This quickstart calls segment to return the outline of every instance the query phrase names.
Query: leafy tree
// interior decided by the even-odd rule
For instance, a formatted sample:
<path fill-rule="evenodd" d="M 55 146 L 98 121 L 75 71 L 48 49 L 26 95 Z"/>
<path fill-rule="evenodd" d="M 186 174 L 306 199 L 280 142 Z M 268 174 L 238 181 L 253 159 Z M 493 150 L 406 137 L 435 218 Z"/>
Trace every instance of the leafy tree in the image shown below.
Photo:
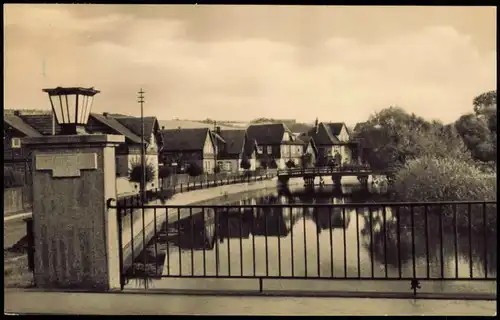
<path fill-rule="evenodd" d="M 461 158 L 467 157 L 463 143 L 458 134 L 452 126 L 445 126 L 437 121 L 430 122 L 413 114 L 410 114 L 398 107 L 389 107 L 370 117 L 368 121 L 359 127 L 353 134 L 354 138 L 359 138 L 364 158 L 372 168 L 383 169 L 390 167 L 397 167 L 405 164 L 408 160 L 425 155 L 433 155 L 437 157 L 451 156 Z"/>
<path fill-rule="evenodd" d="M 460 117 L 455 123 L 456 128 L 474 159 L 485 162 L 496 161 L 497 157 L 497 116 L 496 91 L 490 91 L 477 96 L 473 101 L 473 107 L 474 113 L 467 114 Z"/>
<path fill-rule="evenodd" d="M 249 170 L 251 168 L 251 164 L 249 160 L 247 159 L 249 158 L 244 157 L 241 162 L 240 165 L 241 168 L 245 170 Z"/>
<path fill-rule="evenodd" d="M 272 159 L 269 165 L 269 168 L 274 169 L 278 168 L 277 167 L 277 164 L 275 159 Z"/>
<path fill-rule="evenodd" d="M 141 179 L 144 175 L 145 179 L 145 183 L 149 183 L 153 181 L 156 170 L 153 165 L 146 160 L 145 163 L 145 170 L 143 170 L 143 168 L 142 164 L 140 160 L 135 160 L 137 161 L 132 162 L 130 167 L 129 170 L 129 175 L 128 177 L 129 181 L 140 184 L 142 182 Z"/>
<path fill-rule="evenodd" d="M 290 159 L 290 161 L 289 159 L 286 163 L 287 168 L 288 168 L 290 169 L 295 167 L 295 163 L 294 161 Z"/>
<path fill-rule="evenodd" d="M 163 165 L 165 166 L 161 166 L 158 173 L 159 177 L 160 178 L 162 179 L 170 177 L 172 175 L 173 171 L 171 167 L 167 166 Z"/>
<path fill-rule="evenodd" d="M 312 160 L 312 154 L 308 153 L 306 153 L 301 156 L 301 158 L 302 166 L 306 168 L 309 167 L 311 167 L 313 165 Z"/>
<path fill-rule="evenodd" d="M 197 163 L 193 162 L 188 165 L 187 172 L 189 175 L 194 177 L 197 176 L 201 175 L 203 172 L 202 168 L 197 164 Z"/>

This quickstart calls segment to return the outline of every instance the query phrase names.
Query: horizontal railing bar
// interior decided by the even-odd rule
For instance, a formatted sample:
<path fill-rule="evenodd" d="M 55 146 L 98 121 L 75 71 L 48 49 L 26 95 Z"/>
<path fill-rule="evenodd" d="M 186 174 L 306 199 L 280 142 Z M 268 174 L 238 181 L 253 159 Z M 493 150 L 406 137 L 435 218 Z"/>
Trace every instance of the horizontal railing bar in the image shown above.
<path fill-rule="evenodd" d="M 185 278 L 200 279 L 204 278 L 211 279 L 249 279 L 296 280 L 312 280 L 351 281 L 410 281 L 414 280 L 430 282 L 431 281 L 474 281 L 472 282 L 483 281 L 494 282 L 498 279 L 496 277 L 466 278 L 462 277 L 456 278 L 434 278 L 418 277 L 414 278 L 410 277 L 403 277 L 401 278 L 397 277 L 393 278 L 377 277 L 344 277 L 318 276 L 265 276 L 251 275 L 245 276 L 234 274 L 236 275 L 191 275 L 148 275 L 147 279 L 157 280 L 165 278 Z M 130 280 L 137 279 L 144 279 L 144 275 L 136 275 L 138 276 L 126 277 Z"/>
<path fill-rule="evenodd" d="M 471 204 L 497 204 L 497 200 L 473 201 L 447 201 L 425 202 L 376 202 L 332 204 L 265 204 L 243 205 L 127 205 L 118 205 L 111 203 L 117 201 L 114 199 L 108 199 L 108 208 L 144 208 L 148 209 L 159 208 L 211 208 L 215 209 L 221 208 L 336 208 L 369 207 L 393 207 L 416 206 L 432 206 L 460 204 L 466 205 Z"/>

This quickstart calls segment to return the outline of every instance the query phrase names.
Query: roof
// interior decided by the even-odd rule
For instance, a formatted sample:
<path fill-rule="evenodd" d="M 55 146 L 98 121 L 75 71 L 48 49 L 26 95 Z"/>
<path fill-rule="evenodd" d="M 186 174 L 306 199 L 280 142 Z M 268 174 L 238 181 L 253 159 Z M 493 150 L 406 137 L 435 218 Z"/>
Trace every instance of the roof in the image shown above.
<path fill-rule="evenodd" d="M 285 125 L 281 123 L 275 124 L 264 124 L 250 125 L 247 129 L 247 134 L 249 138 L 255 140 L 259 144 L 266 145 L 281 144 L 282 142 L 283 136 L 285 132 L 291 132 Z"/>
<path fill-rule="evenodd" d="M 329 128 L 330 132 L 334 135 L 337 136 L 339 135 L 341 131 L 343 126 L 345 126 L 345 124 L 343 123 L 325 123 L 326 127 Z"/>
<path fill-rule="evenodd" d="M 131 142 L 140 144 L 142 142 L 141 138 L 115 119 L 114 117 L 106 116 L 101 114 L 91 113 L 91 116 L 95 119 L 106 125 L 114 130 L 118 133 L 125 136 Z"/>
<path fill-rule="evenodd" d="M 329 127 L 327 127 L 324 123 L 320 123 L 318 126 L 318 130 L 316 133 L 316 128 L 312 128 L 307 134 L 309 136 L 313 139 L 315 144 L 318 145 L 333 145 L 339 143 L 339 142 L 338 138 L 334 135 L 332 133 Z M 299 138 L 303 139 L 303 135 Z"/>
<path fill-rule="evenodd" d="M 8 124 L 10 126 L 22 133 L 28 137 L 36 137 L 41 136 L 43 135 L 34 128 L 27 123 L 23 121 L 23 119 L 15 115 L 9 114 L 5 114 L 4 117 L 4 122 Z"/>
<path fill-rule="evenodd" d="M 179 129 L 161 130 L 160 133 L 163 139 L 163 151 L 182 151 L 203 150 L 205 144 L 206 138 L 209 132 L 209 128 L 192 128 L 188 129 Z"/>
<path fill-rule="evenodd" d="M 117 115 L 112 116 L 108 115 L 108 118 L 114 118 L 120 123 L 127 128 L 137 136 L 140 138 L 141 136 L 141 126 L 142 126 L 140 117 L 136 117 Z M 143 117 L 144 121 L 144 140 L 150 144 L 151 136 L 155 129 L 155 125 L 157 125 L 157 117 Z"/>
<path fill-rule="evenodd" d="M 221 153 L 231 155 L 239 155 L 243 150 L 245 142 L 246 136 L 246 130 L 221 130 L 220 135 L 225 142 L 225 146 Z"/>
<path fill-rule="evenodd" d="M 52 113 L 48 112 L 47 113 L 33 114 L 22 114 L 20 117 L 23 121 L 33 128 L 38 132 L 43 135 L 52 135 L 53 122 L 53 118 Z M 54 120 L 55 124 L 55 134 L 61 134 L 61 127 L 58 125 L 56 120 Z"/>

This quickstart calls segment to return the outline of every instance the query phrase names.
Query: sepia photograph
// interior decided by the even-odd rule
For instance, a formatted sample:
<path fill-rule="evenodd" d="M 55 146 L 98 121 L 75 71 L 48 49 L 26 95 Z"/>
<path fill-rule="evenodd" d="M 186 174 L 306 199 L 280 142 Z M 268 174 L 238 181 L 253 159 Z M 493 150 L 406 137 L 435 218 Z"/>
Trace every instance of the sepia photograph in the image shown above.
<path fill-rule="evenodd" d="M 4 314 L 11 315 L 344 315 L 361 316 L 456 315 L 491 316 L 497 313 L 497 33 L 496 6 L 378 6 L 143 4 L 4 4 L 4 202 Z"/>

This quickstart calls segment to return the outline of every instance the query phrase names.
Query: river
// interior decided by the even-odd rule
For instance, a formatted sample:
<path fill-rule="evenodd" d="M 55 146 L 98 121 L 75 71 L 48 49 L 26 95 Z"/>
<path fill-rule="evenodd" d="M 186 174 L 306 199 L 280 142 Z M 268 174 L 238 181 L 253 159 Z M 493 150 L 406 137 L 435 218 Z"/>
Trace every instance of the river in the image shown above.
<path fill-rule="evenodd" d="M 442 228 L 436 228 L 440 221 L 430 213 L 424 220 L 423 208 L 414 208 L 414 219 L 408 219 L 409 212 L 393 208 L 370 205 L 356 208 L 327 208 L 299 207 L 295 205 L 367 203 L 382 202 L 387 200 L 381 189 L 371 188 L 370 192 L 363 192 L 355 186 L 343 186 L 342 191 L 335 191 L 329 185 L 310 193 L 300 188 L 284 191 L 274 190 L 252 195 L 243 195 L 237 200 L 232 199 L 228 204 L 243 205 L 266 204 L 284 204 L 290 207 L 279 208 L 253 209 L 249 208 L 235 211 L 218 211 L 216 215 L 212 209 L 194 210 L 191 217 L 175 223 L 166 225 L 135 264 L 134 274 L 138 272 L 143 261 L 148 261 L 147 273 L 156 276 L 205 276 L 310 278 L 335 279 L 312 285 L 310 280 L 296 287 L 318 290 L 333 286 L 337 290 L 342 279 L 362 279 L 375 278 L 393 280 L 400 278 L 461 278 L 461 281 L 431 283 L 424 288 L 433 292 L 451 290 L 496 292 L 496 281 L 462 281 L 467 279 L 496 278 L 496 225 L 485 241 L 483 230 L 471 229 L 469 238 L 468 228 L 461 228 L 457 219 L 457 228 L 449 228 L 453 221 L 441 220 Z M 168 279 L 163 284 L 168 281 L 176 287 L 189 288 L 206 288 L 210 283 L 218 288 L 225 287 L 235 289 L 243 283 L 228 284 L 220 279 L 211 279 L 203 286 L 198 278 L 195 282 L 184 279 Z M 366 280 L 356 285 L 378 291 L 398 288 L 409 291 L 410 282 L 376 281 L 371 284 Z M 345 281 L 344 287 L 352 289 L 352 282 Z M 278 289 L 284 286 L 278 282 Z"/>

